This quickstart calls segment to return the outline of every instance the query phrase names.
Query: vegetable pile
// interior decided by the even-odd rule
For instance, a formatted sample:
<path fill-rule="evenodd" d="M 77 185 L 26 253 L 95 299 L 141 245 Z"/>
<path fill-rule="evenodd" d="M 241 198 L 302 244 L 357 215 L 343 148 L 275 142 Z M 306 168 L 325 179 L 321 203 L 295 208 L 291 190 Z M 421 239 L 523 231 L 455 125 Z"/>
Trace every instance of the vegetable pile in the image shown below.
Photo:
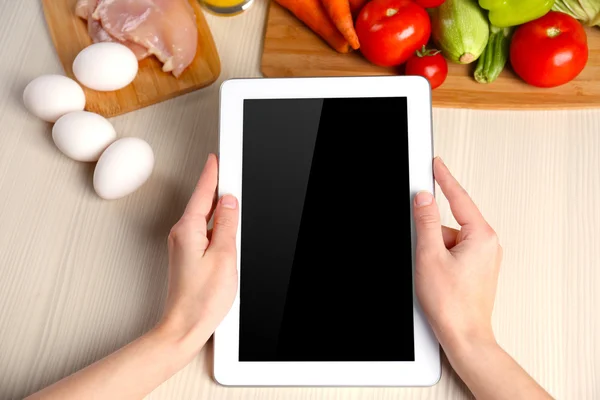
<path fill-rule="evenodd" d="M 473 78 L 482 85 L 494 82 L 509 62 L 516 74 L 527 83 L 539 87 L 552 87 L 562 85 L 576 78 L 586 66 L 588 59 L 587 37 L 583 26 L 600 26 L 600 0 L 274 0 L 292 13 L 336 50 L 342 54 L 358 49 L 366 59 L 376 65 L 387 67 L 405 66 L 406 75 L 421 75 L 428 79 L 433 90 L 442 85 L 448 74 L 447 61 L 463 64 L 476 63 Z"/>

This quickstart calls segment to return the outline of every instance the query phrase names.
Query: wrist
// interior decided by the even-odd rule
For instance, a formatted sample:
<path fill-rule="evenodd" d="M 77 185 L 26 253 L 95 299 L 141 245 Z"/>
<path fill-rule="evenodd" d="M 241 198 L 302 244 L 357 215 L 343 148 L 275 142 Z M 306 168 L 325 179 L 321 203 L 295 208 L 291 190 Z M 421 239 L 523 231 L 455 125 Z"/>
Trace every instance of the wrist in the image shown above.
<path fill-rule="evenodd" d="M 169 327 L 162 324 L 161 323 L 145 334 L 146 338 L 150 341 L 158 348 L 162 349 L 167 358 L 176 370 L 183 368 L 186 365 L 197 355 L 201 348 L 198 348 L 187 343 L 187 341 L 176 332 Z"/>
<path fill-rule="evenodd" d="M 437 334 L 439 342 L 448 356 L 454 355 L 458 356 L 462 356 L 475 350 L 478 348 L 488 348 L 491 346 L 497 346 L 497 343 L 491 327 L 486 327 L 466 329 L 450 329 L 442 331 Z"/>
<path fill-rule="evenodd" d="M 167 344 L 180 354 L 190 359 L 199 353 L 212 334 L 212 330 L 205 324 L 200 321 L 193 325 L 187 325 L 182 323 L 178 323 L 176 319 L 170 318 L 164 318 L 148 333 L 158 340 Z"/>

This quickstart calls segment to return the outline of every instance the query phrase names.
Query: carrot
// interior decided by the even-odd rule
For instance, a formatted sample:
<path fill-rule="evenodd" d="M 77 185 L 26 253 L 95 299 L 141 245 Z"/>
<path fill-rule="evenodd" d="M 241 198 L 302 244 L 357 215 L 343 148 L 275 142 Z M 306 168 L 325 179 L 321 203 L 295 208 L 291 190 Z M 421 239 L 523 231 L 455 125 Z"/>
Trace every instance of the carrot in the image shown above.
<path fill-rule="evenodd" d="M 288 10 L 293 14 L 337 51 L 341 53 L 348 53 L 350 50 L 350 45 L 337 29 L 333 23 L 329 18 L 320 0 L 274 0 L 279 4 Z"/>
<path fill-rule="evenodd" d="M 369 0 L 349 0 L 350 7 L 351 13 L 355 18 L 362 8 Z"/>
<path fill-rule="evenodd" d="M 323 5 L 329 16 L 338 29 L 354 50 L 360 47 L 358 38 L 355 30 L 352 16 L 350 10 L 349 0 L 322 0 Z"/>

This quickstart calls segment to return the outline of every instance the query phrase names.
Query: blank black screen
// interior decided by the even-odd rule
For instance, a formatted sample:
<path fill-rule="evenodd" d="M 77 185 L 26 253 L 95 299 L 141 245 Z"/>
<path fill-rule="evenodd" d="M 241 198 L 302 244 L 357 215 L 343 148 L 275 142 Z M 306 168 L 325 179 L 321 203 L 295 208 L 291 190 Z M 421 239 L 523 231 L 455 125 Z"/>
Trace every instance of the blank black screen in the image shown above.
<path fill-rule="evenodd" d="M 240 361 L 414 361 L 411 242 L 408 164 L 407 105 L 406 98 L 350 98 L 346 99 L 265 99 L 244 101 L 240 289 Z"/>

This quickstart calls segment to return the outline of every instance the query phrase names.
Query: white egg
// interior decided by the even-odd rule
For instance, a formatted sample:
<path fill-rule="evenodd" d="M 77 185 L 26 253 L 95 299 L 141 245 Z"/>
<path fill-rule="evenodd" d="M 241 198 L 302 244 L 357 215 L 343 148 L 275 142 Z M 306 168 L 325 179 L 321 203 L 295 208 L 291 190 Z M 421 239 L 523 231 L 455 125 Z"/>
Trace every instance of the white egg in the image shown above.
<path fill-rule="evenodd" d="M 62 116 L 70 112 L 83 110 L 86 102 L 85 95 L 80 85 L 73 80 L 61 75 L 43 75 L 31 81 L 26 87 L 23 94 L 23 101 L 26 108 L 33 114 L 43 120 L 50 122 L 54 122 Z"/>
<path fill-rule="evenodd" d="M 100 157 L 94 172 L 93 183 L 96 193 L 101 197 L 108 200 L 117 199 L 132 193 L 144 184 L 151 174 L 154 164 L 154 157 L 153 152 L 148 143 L 143 140 L 138 138 L 129 137 L 120 139 L 116 141 L 108 147 Z"/>
<path fill-rule="evenodd" d="M 65 115 L 58 119 L 52 129 L 52 135 L 54 142 L 60 151 L 72 159 L 85 162 L 97 161 L 102 153 L 116 138 L 116 131 L 110 122 L 102 116 L 94 113 L 83 111 L 77 111 Z"/>
<path fill-rule="evenodd" d="M 81 51 L 76 57 L 73 64 L 73 72 L 77 80 L 83 85 L 91 89 L 98 91 L 111 91 L 118 90 L 130 84 L 134 79 L 138 71 L 138 61 L 134 53 L 126 46 L 118 43 L 110 42 L 102 42 L 90 45 Z"/>

